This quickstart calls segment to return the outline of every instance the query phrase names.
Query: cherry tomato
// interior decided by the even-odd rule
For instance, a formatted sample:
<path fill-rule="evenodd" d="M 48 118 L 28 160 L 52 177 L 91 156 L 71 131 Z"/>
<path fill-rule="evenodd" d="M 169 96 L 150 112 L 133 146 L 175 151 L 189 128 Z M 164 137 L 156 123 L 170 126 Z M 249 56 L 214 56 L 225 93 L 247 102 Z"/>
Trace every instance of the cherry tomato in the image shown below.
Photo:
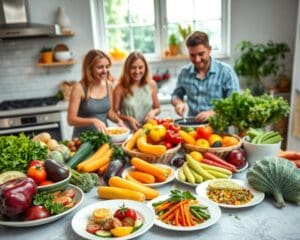
<path fill-rule="evenodd" d="M 72 198 L 70 197 L 64 196 L 60 196 L 55 198 L 54 197 L 53 202 L 61 203 L 64 207 L 65 206 L 72 202 Z"/>
<path fill-rule="evenodd" d="M 34 181 L 38 184 L 46 180 L 47 174 L 45 168 L 42 166 L 32 166 L 28 168 L 27 172 L 27 176 L 33 179 L 34 179 Z"/>
<path fill-rule="evenodd" d="M 167 149 L 169 149 L 173 148 L 173 144 L 171 142 L 165 141 L 164 144 Z"/>
<path fill-rule="evenodd" d="M 44 166 L 44 161 L 38 160 L 32 160 L 29 164 L 28 168 L 32 166 Z"/>
<path fill-rule="evenodd" d="M 197 134 L 198 138 L 206 139 L 208 140 L 211 135 L 212 135 L 213 131 L 211 127 L 206 125 L 207 126 L 202 125 L 198 127 L 196 131 L 197 131 Z"/>
<path fill-rule="evenodd" d="M 49 217 L 50 215 L 49 211 L 43 206 L 33 206 L 29 208 L 26 211 L 25 215 L 25 219 L 26 221 L 40 219 Z"/>
<path fill-rule="evenodd" d="M 65 190 L 62 194 L 62 195 L 72 198 L 74 198 L 75 194 L 76 196 L 76 191 L 73 189 L 67 189 L 69 190 Z"/>
<path fill-rule="evenodd" d="M 133 219 L 135 221 L 137 219 L 137 215 L 135 211 L 133 209 L 127 208 L 123 206 L 114 213 L 114 217 L 115 217 L 122 221 L 125 217 L 127 217 Z"/>
<path fill-rule="evenodd" d="M 87 230 L 86 228 L 87 232 L 88 232 L 92 234 L 95 234 L 99 229 L 100 231 L 100 225 L 96 224 L 88 224 L 87 226 Z"/>

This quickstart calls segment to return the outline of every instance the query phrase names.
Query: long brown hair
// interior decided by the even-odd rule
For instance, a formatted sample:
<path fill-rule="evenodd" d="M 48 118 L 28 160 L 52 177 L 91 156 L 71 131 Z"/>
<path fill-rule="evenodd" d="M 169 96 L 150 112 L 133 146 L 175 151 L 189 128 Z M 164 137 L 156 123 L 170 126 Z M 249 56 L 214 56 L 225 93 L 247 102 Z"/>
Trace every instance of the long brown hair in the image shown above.
<path fill-rule="evenodd" d="M 148 64 L 144 56 L 141 52 L 133 52 L 129 54 L 124 63 L 121 76 L 119 80 L 119 84 L 123 87 L 125 96 L 130 95 L 132 94 L 131 85 L 132 87 L 133 83 L 130 76 L 130 69 L 132 65 L 136 60 L 140 59 L 144 62 L 145 66 L 145 73 L 141 80 L 140 85 L 140 86 L 144 86 L 146 84 L 151 80 L 150 71 Z"/>
<path fill-rule="evenodd" d="M 94 78 L 92 74 L 92 71 L 93 67 L 97 60 L 104 58 L 105 58 L 108 60 L 109 64 L 110 67 L 112 64 L 111 60 L 107 54 L 100 50 L 97 50 L 93 49 L 89 51 L 85 56 L 82 67 L 82 78 L 81 80 L 84 84 L 87 90 L 87 93 L 85 97 L 87 101 L 89 100 L 90 96 L 91 88 L 91 84 L 94 80 Z M 108 75 L 107 78 L 109 78 L 110 74 L 108 71 Z"/>

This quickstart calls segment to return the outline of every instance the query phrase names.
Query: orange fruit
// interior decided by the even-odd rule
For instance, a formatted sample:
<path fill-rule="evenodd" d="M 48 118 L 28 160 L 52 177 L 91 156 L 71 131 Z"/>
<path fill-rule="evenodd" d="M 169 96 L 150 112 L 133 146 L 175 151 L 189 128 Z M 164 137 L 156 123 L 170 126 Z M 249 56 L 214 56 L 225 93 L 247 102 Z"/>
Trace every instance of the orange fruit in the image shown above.
<path fill-rule="evenodd" d="M 195 130 L 188 132 L 189 136 L 190 134 L 195 140 L 197 136 L 197 132 Z"/>
<path fill-rule="evenodd" d="M 239 142 L 240 141 L 236 138 L 232 136 L 224 136 L 222 139 L 222 147 L 227 147 L 237 145 Z"/>
<path fill-rule="evenodd" d="M 202 162 L 200 161 L 204 158 L 203 157 L 202 153 L 195 151 L 193 151 L 189 153 L 192 158 L 200 162 Z"/>
<path fill-rule="evenodd" d="M 209 142 L 208 141 L 208 140 L 201 138 L 197 140 L 196 139 L 195 145 L 203 148 L 209 148 L 210 146 Z"/>
<path fill-rule="evenodd" d="M 222 137 L 220 135 L 216 134 L 212 134 L 209 138 L 209 140 L 208 140 L 210 144 L 211 145 L 212 145 L 217 141 L 222 141 Z"/>

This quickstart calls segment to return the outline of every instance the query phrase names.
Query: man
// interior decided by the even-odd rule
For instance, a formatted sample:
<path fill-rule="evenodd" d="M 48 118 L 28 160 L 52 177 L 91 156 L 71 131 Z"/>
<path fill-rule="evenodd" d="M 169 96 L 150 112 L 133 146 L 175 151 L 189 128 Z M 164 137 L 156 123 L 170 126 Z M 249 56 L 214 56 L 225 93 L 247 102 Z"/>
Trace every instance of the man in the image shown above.
<path fill-rule="evenodd" d="M 172 95 L 172 99 L 171 101 L 178 115 L 183 116 L 188 106 L 189 110 L 188 115 L 194 117 L 196 121 L 207 122 L 209 117 L 213 115 L 211 100 L 214 99 L 221 99 L 230 96 L 232 92 L 240 90 L 239 81 L 236 74 L 232 68 L 232 67 L 215 59 L 210 56 L 211 52 L 211 48 L 207 34 L 199 31 L 195 31 L 187 38 L 186 43 L 188 50 L 191 63 L 184 66 L 178 76 L 178 79 L 176 87 Z M 185 94 L 187 97 L 187 105 L 185 104 L 184 99 Z"/>

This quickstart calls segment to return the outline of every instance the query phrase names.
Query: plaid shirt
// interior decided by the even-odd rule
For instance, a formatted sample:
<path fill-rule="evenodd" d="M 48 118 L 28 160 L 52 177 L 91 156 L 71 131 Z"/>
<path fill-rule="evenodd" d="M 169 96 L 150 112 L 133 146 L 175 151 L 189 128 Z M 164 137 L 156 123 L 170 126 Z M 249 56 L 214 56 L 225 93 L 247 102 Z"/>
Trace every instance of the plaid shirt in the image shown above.
<path fill-rule="evenodd" d="M 177 84 L 175 89 L 172 95 L 172 99 L 175 98 L 183 99 L 186 94 L 187 98 L 187 102 L 189 109 L 188 116 L 196 116 L 199 112 L 211 109 L 213 108 L 211 101 L 213 99 L 221 99 L 230 96 L 232 92 L 236 91 L 240 91 L 239 81 L 237 76 L 231 66 L 227 64 L 211 58 L 211 65 L 206 77 L 202 80 L 198 77 L 194 66 L 192 63 L 185 65 L 181 70 L 178 76 Z"/>

